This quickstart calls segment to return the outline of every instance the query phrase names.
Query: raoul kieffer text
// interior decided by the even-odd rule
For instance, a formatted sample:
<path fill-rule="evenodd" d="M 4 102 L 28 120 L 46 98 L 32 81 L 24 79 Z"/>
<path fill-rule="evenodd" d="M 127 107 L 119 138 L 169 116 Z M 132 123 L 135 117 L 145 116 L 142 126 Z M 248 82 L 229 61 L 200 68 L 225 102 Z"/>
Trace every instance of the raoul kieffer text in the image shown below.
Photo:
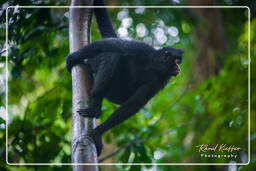
<path fill-rule="evenodd" d="M 198 147 L 198 152 L 211 152 L 209 151 L 216 152 L 231 152 L 238 151 L 242 148 L 232 145 L 222 144 L 210 145 L 206 144 L 202 144 L 195 147 Z"/>

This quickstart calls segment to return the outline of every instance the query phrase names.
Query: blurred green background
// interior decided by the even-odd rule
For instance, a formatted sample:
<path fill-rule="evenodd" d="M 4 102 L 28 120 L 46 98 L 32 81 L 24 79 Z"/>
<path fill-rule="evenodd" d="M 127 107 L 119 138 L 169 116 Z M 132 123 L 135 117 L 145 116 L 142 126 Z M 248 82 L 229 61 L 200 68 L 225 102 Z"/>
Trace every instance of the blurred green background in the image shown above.
<path fill-rule="evenodd" d="M 134 39 L 143 41 L 157 48 L 165 46 L 172 46 L 184 49 L 185 53 L 181 67 L 182 73 L 171 80 L 164 90 L 159 93 L 136 115 L 104 135 L 104 149 L 100 158 L 100 162 L 113 163 L 248 163 L 248 70 L 249 66 L 248 53 L 248 8 L 223 8 L 219 9 L 191 8 L 110 8 L 109 12 L 119 36 L 124 39 Z M 8 114 L 9 119 L 8 128 L 8 162 L 13 163 L 70 163 L 71 155 L 70 143 L 71 139 L 71 106 L 72 102 L 71 77 L 65 68 L 65 58 L 69 53 L 68 30 L 68 9 L 63 8 L 55 9 L 44 8 L 44 9 L 13 8 L 8 10 L 9 19 L 8 24 L 9 51 L 8 58 Z M 0 170 L 71 170 L 71 166 L 10 166 L 5 163 L 6 111 L 5 61 L 6 57 L 5 36 L 5 11 L 8 6 L 13 5 L 70 5 L 65 0 L 53 1 L 44 1 L 30 0 L 26 1 L 10 0 L 1 2 L 0 19 L 0 54 L 0 140 Z M 119 1 L 108 1 L 107 5 L 174 5 L 226 5 L 230 6 L 241 5 L 248 5 L 251 10 L 250 26 L 251 58 L 251 94 L 255 86 L 256 24 L 255 14 L 256 6 L 254 1 L 232 0 L 219 1 L 205 0 L 149 0 L 145 1 L 125 0 Z M 100 166 L 100 170 L 164 171 L 174 170 L 199 171 L 216 170 L 221 171 L 252 170 L 256 168 L 256 156 L 255 149 L 256 141 L 255 124 L 255 107 L 256 97 L 251 95 L 251 128 L 250 137 L 251 149 L 250 164 L 245 166 L 217 166 L 213 165 L 197 166 Z M 238 151 L 229 152 L 207 152 L 207 154 L 235 154 L 238 158 L 230 158 L 224 157 L 218 158 L 202 157 L 197 146 L 201 144 L 207 144 L 211 146 L 218 144 L 231 145 L 242 148 Z M 117 106 L 105 100 L 102 108 L 103 114 L 98 123 L 107 119 Z M 91 32 L 92 41 L 99 40 L 100 36 L 93 17 Z"/>

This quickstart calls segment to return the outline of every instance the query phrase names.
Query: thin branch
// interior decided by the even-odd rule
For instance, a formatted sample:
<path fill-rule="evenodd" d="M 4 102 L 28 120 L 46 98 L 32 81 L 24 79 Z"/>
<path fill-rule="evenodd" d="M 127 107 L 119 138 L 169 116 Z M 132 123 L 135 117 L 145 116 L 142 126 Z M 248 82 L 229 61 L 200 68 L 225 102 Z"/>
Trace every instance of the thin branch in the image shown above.
<path fill-rule="evenodd" d="M 137 144 L 141 144 L 146 141 L 151 139 L 159 137 L 167 134 L 174 130 L 175 129 L 168 129 L 168 130 L 159 134 L 156 134 L 149 137 L 140 139 L 136 139 L 133 141 L 122 146 L 115 151 L 111 153 L 106 155 L 99 159 L 99 161 L 100 163 L 107 159 L 112 157 L 119 153 L 121 151 L 132 146 Z M 176 129 L 190 124 L 191 122 L 191 121 L 180 125 L 176 127 Z"/>
<path fill-rule="evenodd" d="M 180 101 L 188 90 L 188 86 L 187 85 L 184 89 L 184 90 L 180 95 L 175 101 L 173 104 L 169 105 L 169 107 L 167 107 L 163 113 L 161 115 L 158 120 L 159 121 L 160 119 L 161 121 L 163 117 L 167 114 L 169 110 L 175 106 L 177 104 L 179 103 L 177 102 L 181 102 Z"/>
<path fill-rule="evenodd" d="M 99 159 L 99 162 L 101 162 L 111 157 L 112 157 L 124 149 L 125 149 L 135 144 L 139 144 L 146 141 L 147 140 L 164 135 L 168 133 L 174 129 L 170 129 L 172 130 L 169 130 L 160 134 L 153 135 L 149 137 L 143 139 L 135 140 L 123 146 L 122 146 L 115 151 Z M 160 119 L 159 117 L 158 121 L 166 115 L 167 111 L 170 111 L 168 110 L 174 107 L 172 106 L 174 106 L 181 100 L 184 95 L 188 90 L 188 86 L 186 86 L 184 90 L 173 104 L 169 105 L 163 114 L 161 114 Z M 179 128 L 183 126 L 188 124 L 188 123 L 192 123 L 190 122 L 183 124 L 180 125 L 175 128 Z"/>
<path fill-rule="evenodd" d="M 1 53 L 0 51 L 0 56 L 2 56 L 2 54 L 4 54 L 6 51 L 6 49 L 2 49 Z M 5 55 L 3 55 L 3 56 L 7 56 Z"/>

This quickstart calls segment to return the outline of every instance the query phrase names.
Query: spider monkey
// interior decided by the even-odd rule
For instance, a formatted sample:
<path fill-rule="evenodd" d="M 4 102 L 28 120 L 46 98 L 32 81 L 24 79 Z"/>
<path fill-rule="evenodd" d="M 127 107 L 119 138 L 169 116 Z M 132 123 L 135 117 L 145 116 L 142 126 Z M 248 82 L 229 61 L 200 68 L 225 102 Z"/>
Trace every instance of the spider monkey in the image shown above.
<path fill-rule="evenodd" d="M 179 74 L 180 70 L 179 65 L 181 63 L 183 51 L 179 49 L 173 48 L 168 46 L 161 49 L 157 50 L 143 42 L 131 40 L 123 40 L 118 37 L 113 27 L 109 16 L 107 12 L 106 8 L 94 8 L 94 11 L 99 30 L 103 38 L 83 47 L 77 51 L 69 55 L 66 60 L 67 70 L 71 72 L 72 67 L 78 64 L 86 64 L 90 66 L 94 75 L 94 81 L 90 95 L 91 95 L 89 104 L 87 108 L 80 109 L 78 113 L 85 117 L 94 117 L 99 118 L 101 114 L 101 107 L 103 98 L 105 98 L 112 102 L 120 105 L 120 107 L 104 122 L 93 130 L 92 136 L 99 156 L 103 148 L 101 136 L 105 132 L 124 121 L 139 111 L 153 96 L 165 86 L 170 78 Z M 94 0 L 94 6 L 104 6 L 104 0 Z"/>

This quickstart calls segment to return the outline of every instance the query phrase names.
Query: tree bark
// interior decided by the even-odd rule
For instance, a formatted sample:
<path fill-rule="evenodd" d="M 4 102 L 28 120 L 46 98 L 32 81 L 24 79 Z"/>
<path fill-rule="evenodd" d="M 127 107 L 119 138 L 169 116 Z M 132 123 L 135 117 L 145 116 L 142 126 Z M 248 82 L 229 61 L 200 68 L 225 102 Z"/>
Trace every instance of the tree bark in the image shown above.
<path fill-rule="evenodd" d="M 197 40 L 196 41 L 198 48 L 198 54 L 196 62 L 197 67 L 195 67 L 194 81 L 194 85 L 196 86 L 213 75 L 217 74 L 221 68 L 221 63 L 220 58 L 227 49 L 227 44 L 224 31 L 221 15 L 219 9 L 215 8 L 194 8 L 193 10 L 197 15 L 201 23 L 196 25 L 196 36 Z M 193 6 L 211 6 L 215 5 L 215 0 L 188 0 L 188 3 Z"/>
<path fill-rule="evenodd" d="M 97 155 L 95 146 L 91 138 L 89 137 L 90 133 L 96 125 L 96 120 L 94 119 L 81 117 L 77 112 L 79 108 L 84 108 L 88 105 L 89 95 L 89 91 L 91 87 L 92 77 L 89 67 L 87 67 L 84 65 L 78 65 L 72 68 L 72 93 L 73 91 L 72 103 L 73 107 L 72 108 L 72 162 L 78 164 L 73 166 L 73 171 L 94 171 L 98 170 L 98 165 L 79 165 L 79 163 L 97 163 Z M 88 8 L 82 8 L 70 7 L 69 20 L 69 33 L 70 51 L 71 53 L 77 50 L 83 46 L 89 43 L 90 39 L 90 26 L 92 13 L 92 9 Z M 93 4 L 93 0 L 72 0 L 71 6 L 87 6 Z"/>

